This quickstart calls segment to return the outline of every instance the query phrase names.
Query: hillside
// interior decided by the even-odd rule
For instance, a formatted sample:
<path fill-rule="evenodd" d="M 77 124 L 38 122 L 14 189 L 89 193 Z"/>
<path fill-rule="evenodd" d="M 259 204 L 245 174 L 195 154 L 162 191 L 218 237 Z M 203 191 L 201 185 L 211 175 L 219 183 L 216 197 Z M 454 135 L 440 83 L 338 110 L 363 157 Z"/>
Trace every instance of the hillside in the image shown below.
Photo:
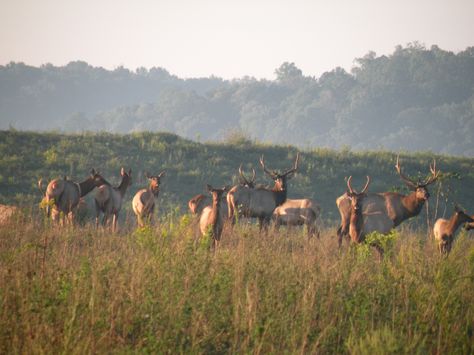
<path fill-rule="evenodd" d="M 193 140 L 220 141 L 232 132 L 242 132 L 250 138 L 274 144 L 289 144 L 308 149 L 319 147 L 337 149 L 347 147 L 358 151 L 378 149 L 417 151 L 430 151 L 443 154 L 474 156 L 474 46 L 457 53 L 446 51 L 436 46 L 430 48 L 414 43 L 403 47 L 398 45 L 392 54 L 380 56 L 371 51 L 362 58 L 356 58 L 354 68 L 349 73 L 340 67 L 325 73 L 318 78 L 306 75 L 293 63 L 284 63 L 275 70 L 276 80 L 259 80 L 248 77 L 227 81 L 215 77 L 194 79 L 180 79 L 162 68 L 141 68 L 131 71 L 122 67 L 110 71 L 78 61 L 59 68 L 49 64 L 36 68 L 18 62 L 0 66 L 0 129 L 39 130 L 57 130 L 65 132 L 104 131 L 115 133 L 130 133 L 136 131 L 167 131 Z"/>
<path fill-rule="evenodd" d="M 70 178 L 79 181 L 87 176 L 89 170 L 93 167 L 100 170 L 104 177 L 114 184 L 118 183 L 121 166 L 133 169 L 133 183 L 127 195 L 125 204 L 128 209 L 134 192 L 146 185 L 144 171 L 155 173 L 166 170 L 159 199 L 160 213 L 175 211 L 177 206 L 182 213 L 187 210 L 186 202 L 196 194 L 204 192 L 206 182 L 215 186 L 235 184 L 238 167 L 242 162 L 245 171 L 250 172 L 252 167 L 257 170 L 257 183 L 269 184 L 270 180 L 263 173 L 258 161 L 263 154 L 269 169 L 288 169 L 293 162 L 297 149 L 291 146 L 275 146 L 256 143 L 237 136 L 221 144 L 206 144 L 190 141 L 169 133 L 138 133 L 123 135 L 105 133 L 93 134 L 28 133 L 11 130 L 0 132 L 0 203 L 28 205 L 39 202 L 41 197 L 37 187 L 38 178 L 50 179 L 66 175 Z M 366 174 L 372 177 L 370 191 L 377 192 L 390 190 L 407 191 L 394 169 L 395 153 L 386 151 L 374 152 L 352 152 L 348 150 L 335 150 L 317 149 L 302 151 L 299 172 L 289 182 L 289 198 L 308 197 L 316 199 L 322 205 L 324 218 L 334 220 L 339 217 L 335 205 L 335 199 L 346 190 L 345 178 L 352 174 L 354 186 L 364 183 Z M 439 183 L 430 187 L 432 212 L 439 201 L 438 214 L 444 213 L 446 200 L 449 215 L 454 203 L 458 203 L 469 211 L 474 211 L 474 159 L 445 156 L 436 156 L 430 153 L 400 154 L 403 171 L 413 178 L 425 178 L 429 172 L 429 165 L 435 157 L 438 169 L 444 173 Z"/>

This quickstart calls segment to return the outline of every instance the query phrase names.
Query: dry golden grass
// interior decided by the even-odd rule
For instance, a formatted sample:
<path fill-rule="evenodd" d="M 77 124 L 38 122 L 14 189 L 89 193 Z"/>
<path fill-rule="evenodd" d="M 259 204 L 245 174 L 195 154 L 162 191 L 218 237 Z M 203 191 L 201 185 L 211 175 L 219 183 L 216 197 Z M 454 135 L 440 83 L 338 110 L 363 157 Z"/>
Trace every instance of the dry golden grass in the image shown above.
<path fill-rule="evenodd" d="M 118 235 L 88 227 L 54 229 L 43 221 L 25 218 L 0 226 L 0 353 L 78 353 L 442 353 L 472 353 L 474 349 L 474 244 L 468 234 L 462 231 L 449 258 L 440 258 L 432 242 L 423 234 L 404 230 L 400 232 L 382 260 L 370 249 L 345 246 L 338 250 L 334 228 L 324 228 L 320 239 L 308 239 L 301 230 L 273 232 L 260 236 L 254 226 L 242 225 L 224 232 L 222 243 L 216 252 L 209 251 L 207 241 L 196 237 L 195 227 L 188 216 L 164 219 L 159 226 L 134 230 L 125 226 Z"/>

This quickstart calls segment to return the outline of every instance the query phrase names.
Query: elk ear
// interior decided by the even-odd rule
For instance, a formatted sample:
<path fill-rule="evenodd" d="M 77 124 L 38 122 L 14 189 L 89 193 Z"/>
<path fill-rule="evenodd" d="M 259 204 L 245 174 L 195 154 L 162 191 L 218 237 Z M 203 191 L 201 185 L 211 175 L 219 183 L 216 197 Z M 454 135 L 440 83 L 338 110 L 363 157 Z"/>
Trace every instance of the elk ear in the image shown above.
<path fill-rule="evenodd" d="M 120 172 L 121 176 L 124 176 L 125 175 L 125 171 L 123 167 L 122 167 Z"/>
<path fill-rule="evenodd" d="M 207 190 L 210 192 L 212 192 L 212 188 L 213 189 L 211 185 L 207 184 Z"/>
<path fill-rule="evenodd" d="M 456 204 L 454 207 L 454 211 L 457 213 L 461 212 L 462 211 L 460 207 Z"/>
<path fill-rule="evenodd" d="M 92 176 L 96 174 L 96 172 L 94 168 L 93 167 L 90 171 L 90 173 Z"/>
<path fill-rule="evenodd" d="M 131 176 L 132 172 L 132 171 L 131 167 L 128 172 L 128 175 Z"/>

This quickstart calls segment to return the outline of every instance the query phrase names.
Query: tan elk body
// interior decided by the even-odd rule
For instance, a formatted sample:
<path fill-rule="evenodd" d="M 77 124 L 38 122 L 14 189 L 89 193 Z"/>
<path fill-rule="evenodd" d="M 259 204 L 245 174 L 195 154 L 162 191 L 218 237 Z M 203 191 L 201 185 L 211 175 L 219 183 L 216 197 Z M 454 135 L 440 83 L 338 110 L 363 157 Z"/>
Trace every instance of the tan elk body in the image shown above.
<path fill-rule="evenodd" d="M 291 168 L 284 172 L 271 171 L 266 168 L 263 156 L 260 159 L 260 163 L 265 173 L 271 177 L 274 181 L 274 187 L 270 189 L 261 187 L 254 188 L 240 185 L 235 186 L 228 192 L 227 197 L 229 212 L 229 217 L 234 222 L 237 214 L 246 217 L 257 218 L 259 221 L 260 229 L 267 227 L 272 217 L 275 208 L 279 206 L 285 202 L 287 198 L 287 180 L 291 178 L 296 171 L 298 166 L 299 154 L 297 154 L 295 161 L 294 167 Z"/>
<path fill-rule="evenodd" d="M 460 225 L 467 222 L 471 223 L 474 222 L 474 219 L 456 206 L 453 214 L 449 220 L 442 218 L 437 219 L 434 225 L 433 230 L 435 239 L 438 245 L 438 249 L 441 254 L 448 254 L 451 250 L 455 235 L 456 232 Z"/>
<path fill-rule="evenodd" d="M 190 211 L 193 215 L 200 216 L 206 207 L 212 207 L 212 197 L 207 196 L 203 194 L 199 194 L 191 198 L 188 202 L 188 206 Z M 224 218 L 228 218 L 228 209 L 227 202 L 225 199 L 221 201 L 220 206 L 221 214 Z"/>
<path fill-rule="evenodd" d="M 123 200 L 126 192 L 132 181 L 131 176 L 131 169 L 127 172 L 122 168 L 120 173 L 122 178 L 119 187 L 113 187 L 107 183 L 98 187 L 95 196 L 96 221 L 96 225 L 98 228 L 100 213 L 103 213 L 103 225 L 106 225 L 108 219 L 111 215 L 113 217 L 112 224 L 112 231 L 116 232 L 118 215 L 122 207 Z"/>
<path fill-rule="evenodd" d="M 204 207 L 200 216 L 199 222 L 201 234 L 205 235 L 210 232 L 213 240 L 212 247 L 217 247 L 220 241 L 224 225 L 225 219 L 225 215 L 222 214 L 222 210 L 220 204 L 222 203 L 223 195 L 229 188 L 226 187 L 219 189 L 213 187 L 207 184 L 208 191 L 212 194 L 212 205 Z"/>
<path fill-rule="evenodd" d="M 364 224 L 364 232 L 369 233 L 375 231 L 385 234 L 389 232 L 404 221 L 419 214 L 425 202 L 429 197 L 427 186 L 435 181 L 438 177 L 439 173 L 436 169 L 436 163 L 430 166 L 431 176 L 424 182 L 415 182 L 404 175 L 401 171 L 398 156 L 395 167 L 398 173 L 407 186 L 413 191 L 409 194 L 405 195 L 395 192 L 373 193 L 368 193 L 363 200 L 362 205 Z M 341 244 L 343 236 L 348 235 L 351 206 L 348 194 L 346 193 L 335 200 L 341 216 L 341 224 L 337 231 L 339 245 Z"/>
<path fill-rule="evenodd" d="M 67 217 L 71 223 L 74 222 L 74 217 L 76 208 L 79 203 L 80 199 L 93 190 L 94 188 L 108 183 L 99 173 L 92 169 L 89 177 L 83 181 L 78 183 L 65 178 L 52 180 L 48 185 L 45 192 L 42 189 L 42 179 L 37 183 L 44 196 L 43 201 L 45 202 L 48 216 L 51 215 L 53 221 L 59 221 L 61 213 L 63 214 L 63 224 L 66 217 Z M 49 208 L 52 203 L 52 209 Z"/>
<path fill-rule="evenodd" d="M 276 228 L 277 228 L 281 225 L 292 226 L 296 226 L 305 225 L 309 236 L 318 234 L 317 231 L 317 223 L 320 213 L 320 206 L 314 201 L 310 199 L 287 199 L 284 203 L 274 209 L 273 218 L 274 219 Z"/>
<path fill-rule="evenodd" d="M 143 227 L 146 222 L 152 222 L 155 206 L 155 200 L 158 196 L 160 191 L 160 179 L 164 176 L 165 172 L 164 171 L 159 174 L 151 176 L 147 173 L 145 173 L 145 177 L 149 180 L 150 183 L 148 188 L 139 190 L 135 195 L 132 201 L 132 207 L 135 214 L 137 218 L 137 222 L 139 227 Z"/>

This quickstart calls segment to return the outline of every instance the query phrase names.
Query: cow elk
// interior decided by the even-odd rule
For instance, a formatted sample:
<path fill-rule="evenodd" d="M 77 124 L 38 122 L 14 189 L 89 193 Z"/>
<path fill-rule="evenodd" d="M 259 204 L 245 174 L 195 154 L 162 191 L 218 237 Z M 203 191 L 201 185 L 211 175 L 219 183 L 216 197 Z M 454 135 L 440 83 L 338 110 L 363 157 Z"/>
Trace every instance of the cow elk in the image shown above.
<path fill-rule="evenodd" d="M 200 231 L 203 236 L 210 233 L 212 238 L 212 247 L 215 249 L 218 245 L 220 241 L 224 225 L 225 217 L 222 213 L 221 202 L 222 202 L 223 194 L 229 189 L 226 187 L 220 189 L 214 188 L 210 185 L 207 185 L 207 190 L 211 193 L 212 197 L 212 206 L 206 206 L 202 211 L 199 222 L 200 226 Z"/>
<path fill-rule="evenodd" d="M 319 232 L 317 226 L 317 222 L 320 215 L 320 206 L 314 201 L 310 199 L 287 199 L 284 203 L 276 208 L 273 213 L 273 218 L 275 222 L 275 227 L 278 229 L 280 225 L 295 226 L 306 225 L 308 236 L 313 236 L 315 235 L 319 237 Z"/>
<path fill-rule="evenodd" d="M 232 188 L 227 194 L 227 198 L 229 213 L 229 217 L 234 224 L 237 214 L 249 218 L 258 218 L 260 229 L 267 228 L 276 207 L 281 205 L 287 200 L 287 180 L 291 178 L 298 168 L 299 154 L 298 152 L 293 167 L 283 172 L 279 172 L 274 170 L 271 171 L 266 168 L 263 155 L 260 159 L 260 163 L 265 173 L 273 179 L 274 183 L 274 188 L 269 188 L 259 187 L 255 188 L 237 185 Z"/>
<path fill-rule="evenodd" d="M 83 181 L 78 183 L 67 179 L 67 178 L 52 180 L 47 186 L 46 191 L 43 191 L 41 178 L 38 182 L 39 188 L 43 195 L 43 201 L 46 206 L 46 209 L 48 217 L 51 215 L 53 221 L 58 222 L 62 213 L 62 223 L 64 224 L 66 216 L 72 224 L 74 223 L 76 208 L 79 203 L 81 198 L 85 196 L 95 188 L 105 184 L 109 184 L 99 173 L 92 169 L 88 178 Z"/>
<path fill-rule="evenodd" d="M 443 255 L 447 255 L 450 251 L 454 240 L 455 234 L 460 225 L 467 222 L 472 223 L 474 222 L 474 219 L 463 211 L 457 206 L 456 206 L 453 214 L 449 220 L 442 218 L 437 219 L 434 225 L 433 230 L 436 242 L 437 242 L 439 252 Z"/>
<path fill-rule="evenodd" d="M 119 212 L 120 212 L 125 194 L 132 182 L 131 173 L 132 173 L 131 168 L 127 173 L 122 166 L 120 174 L 121 176 L 121 183 L 116 187 L 106 184 L 99 186 L 96 192 L 95 199 L 96 221 L 96 227 L 98 227 L 100 214 L 103 213 L 103 219 L 102 223 L 105 227 L 110 216 L 113 216 L 112 225 L 112 231 L 115 232 L 117 228 L 117 221 Z"/>
<path fill-rule="evenodd" d="M 157 175 L 152 176 L 145 172 L 145 176 L 149 181 L 149 187 L 146 189 L 142 189 L 137 192 L 134 197 L 132 201 L 132 207 L 134 212 L 137 217 L 138 226 L 142 228 L 145 224 L 145 222 L 150 223 L 152 222 L 155 206 L 155 200 L 158 196 L 160 191 L 160 179 L 165 175 L 165 171 L 163 171 Z"/>
<path fill-rule="evenodd" d="M 196 216 L 200 217 L 205 207 L 212 207 L 212 197 L 203 194 L 199 194 L 191 198 L 188 202 L 188 206 L 191 213 Z M 227 201 L 223 200 L 220 204 L 220 213 L 224 218 L 228 218 L 228 210 Z"/>
<path fill-rule="evenodd" d="M 364 230 L 366 234 L 375 231 L 385 234 L 406 220 L 419 214 L 425 202 L 430 197 L 427 187 L 436 181 L 440 173 L 436 169 L 436 161 L 429 165 L 431 174 L 424 182 L 416 182 L 410 179 L 402 173 L 399 161 L 399 157 L 397 157 L 395 168 L 397 172 L 406 185 L 413 191 L 409 194 L 405 195 L 395 192 L 373 193 L 368 193 L 362 201 L 362 209 L 364 217 Z M 346 193 L 335 200 L 341 216 L 341 224 L 337 231 L 339 245 L 341 245 L 343 236 L 348 234 L 349 230 L 351 205 L 348 194 Z"/>

